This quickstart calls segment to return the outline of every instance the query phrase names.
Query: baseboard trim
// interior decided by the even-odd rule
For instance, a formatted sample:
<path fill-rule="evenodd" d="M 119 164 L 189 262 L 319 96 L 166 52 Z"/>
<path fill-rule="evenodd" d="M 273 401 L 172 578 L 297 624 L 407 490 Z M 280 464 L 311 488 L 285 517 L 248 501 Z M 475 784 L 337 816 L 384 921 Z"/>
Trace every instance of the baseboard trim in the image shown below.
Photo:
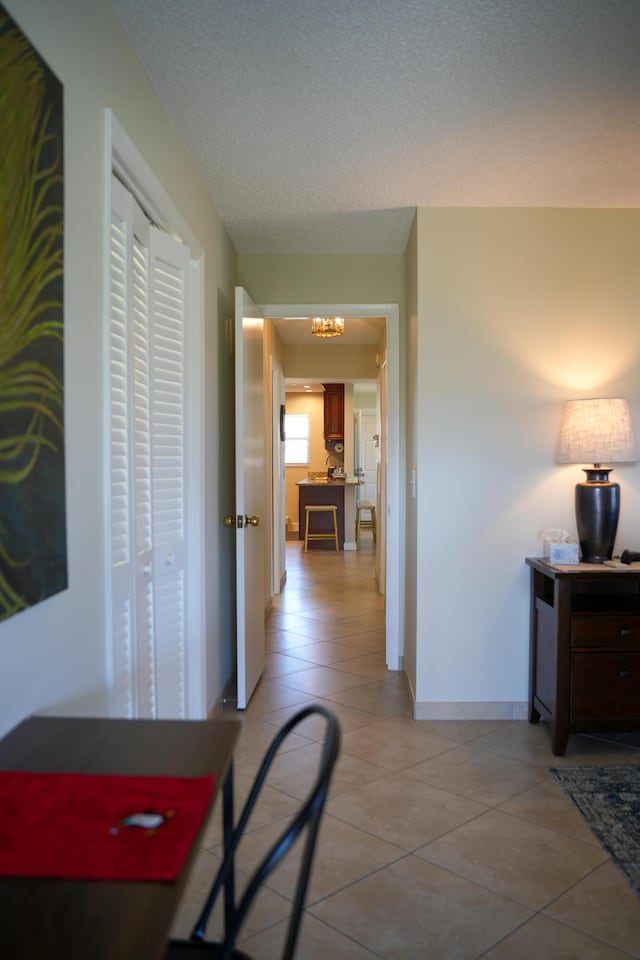
<path fill-rule="evenodd" d="M 441 702 L 415 701 L 413 715 L 415 720 L 525 720 L 528 716 L 528 705 L 527 701 L 451 702 Z"/>

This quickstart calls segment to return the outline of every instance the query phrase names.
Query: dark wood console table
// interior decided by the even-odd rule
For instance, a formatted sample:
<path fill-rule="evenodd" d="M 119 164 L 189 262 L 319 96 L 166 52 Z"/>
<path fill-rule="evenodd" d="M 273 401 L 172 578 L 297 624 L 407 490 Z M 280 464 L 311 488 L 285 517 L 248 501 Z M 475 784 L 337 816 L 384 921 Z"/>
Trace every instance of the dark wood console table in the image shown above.
<path fill-rule="evenodd" d="M 188 861 L 175 882 L 76 880 L 0 877 L 0 954 L 1 958 L 37 957 L 41 960 L 87 957 L 97 960 L 151 960 L 164 956 L 173 916 L 180 900 L 198 847 L 194 842 Z M 76 718 L 37 716 L 25 720 L 0 740 L 0 770 L 198 777 L 213 773 L 216 785 L 212 801 L 222 791 L 226 807 L 225 834 L 230 828 L 232 797 L 230 775 L 233 749 L 242 724 L 234 720 L 185 721 Z"/>
<path fill-rule="evenodd" d="M 553 566 L 540 558 L 527 558 L 531 573 L 529 721 L 536 724 L 542 716 L 551 724 L 553 755 L 564 755 L 569 734 L 579 732 L 629 731 L 640 729 L 640 562 L 621 568 L 582 563 L 572 566 Z"/>

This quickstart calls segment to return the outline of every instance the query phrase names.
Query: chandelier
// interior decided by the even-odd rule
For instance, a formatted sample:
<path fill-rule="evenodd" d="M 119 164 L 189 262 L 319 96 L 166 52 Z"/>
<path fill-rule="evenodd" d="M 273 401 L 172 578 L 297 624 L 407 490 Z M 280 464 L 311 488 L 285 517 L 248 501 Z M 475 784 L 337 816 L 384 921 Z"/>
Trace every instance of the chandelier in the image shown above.
<path fill-rule="evenodd" d="M 344 333 L 344 319 L 340 317 L 316 317 L 312 319 L 312 335 L 321 338 L 330 338 L 339 336 Z"/>

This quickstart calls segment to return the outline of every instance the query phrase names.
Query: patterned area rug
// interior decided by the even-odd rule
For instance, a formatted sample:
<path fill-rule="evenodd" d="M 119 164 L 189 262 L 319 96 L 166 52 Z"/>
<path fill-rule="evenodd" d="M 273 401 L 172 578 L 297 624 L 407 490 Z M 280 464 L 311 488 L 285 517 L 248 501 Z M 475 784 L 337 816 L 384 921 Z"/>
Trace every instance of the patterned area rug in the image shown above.
<path fill-rule="evenodd" d="M 640 896 L 640 766 L 553 768 L 549 771 L 571 798 L 585 819 L 591 830 L 618 867 L 622 870 L 635 893 Z"/>

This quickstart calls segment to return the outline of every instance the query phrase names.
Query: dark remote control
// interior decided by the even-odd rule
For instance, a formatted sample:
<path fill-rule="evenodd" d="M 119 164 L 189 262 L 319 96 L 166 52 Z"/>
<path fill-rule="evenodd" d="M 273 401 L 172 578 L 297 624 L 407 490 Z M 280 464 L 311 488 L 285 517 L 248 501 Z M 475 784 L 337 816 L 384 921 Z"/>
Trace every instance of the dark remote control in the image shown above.
<path fill-rule="evenodd" d="M 633 551 L 629 550 L 624 550 L 622 554 L 620 559 L 622 563 L 626 564 L 630 564 L 633 562 L 640 561 L 640 552 Z"/>

